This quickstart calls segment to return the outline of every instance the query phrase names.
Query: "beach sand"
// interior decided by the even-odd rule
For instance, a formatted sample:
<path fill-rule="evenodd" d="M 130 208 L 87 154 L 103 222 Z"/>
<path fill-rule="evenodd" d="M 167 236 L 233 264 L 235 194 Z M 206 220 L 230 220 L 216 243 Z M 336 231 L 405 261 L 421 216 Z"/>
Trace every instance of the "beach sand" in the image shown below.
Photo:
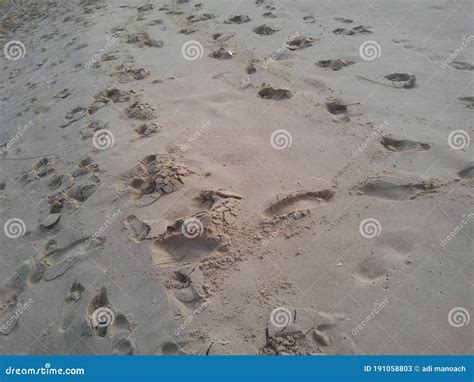
<path fill-rule="evenodd" d="M 0 35 L 4 53 L 1 58 L 0 189 L 1 226 L 0 245 L 0 354 L 464 354 L 473 352 L 472 321 L 473 212 L 472 75 L 473 68 L 472 1 L 410 1 L 184 1 L 6 1 L 0 5 L 2 20 Z"/>

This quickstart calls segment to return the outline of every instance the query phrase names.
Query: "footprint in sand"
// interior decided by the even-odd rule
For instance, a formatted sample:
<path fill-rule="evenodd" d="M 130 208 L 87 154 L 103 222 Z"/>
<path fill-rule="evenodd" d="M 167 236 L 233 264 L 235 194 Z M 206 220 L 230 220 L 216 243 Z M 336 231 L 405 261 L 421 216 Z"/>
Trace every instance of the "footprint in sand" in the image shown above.
<path fill-rule="evenodd" d="M 212 228 L 211 218 L 207 212 L 203 212 L 186 219 L 179 219 L 172 225 L 167 227 L 166 231 L 154 242 L 154 262 L 159 265 L 172 264 L 183 261 L 192 262 L 199 262 L 201 259 L 214 252 L 223 249 L 227 244 L 222 236 L 214 234 Z"/>
<path fill-rule="evenodd" d="M 342 101 L 336 99 L 334 100 L 330 100 L 330 101 L 326 103 L 326 107 L 329 112 L 330 113 L 335 116 L 333 119 L 334 122 L 349 122 L 350 118 L 348 114 L 348 105 L 342 103 Z"/>
<path fill-rule="evenodd" d="M 188 35 L 192 34 L 196 32 L 196 30 L 187 28 L 184 28 L 180 30 L 179 29 L 178 33 Z"/>
<path fill-rule="evenodd" d="M 338 100 L 334 100 L 326 103 L 326 107 L 329 112 L 334 115 L 339 115 L 348 113 L 347 112 L 347 105 L 343 104 L 342 102 Z"/>
<path fill-rule="evenodd" d="M 310 15 L 308 16 L 303 17 L 304 22 L 307 23 L 315 23 L 316 21 L 315 17 Z"/>
<path fill-rule="evenodd" d="M 271 35 L 279 31 L 278 29 L 272 27 L 265 24 L 263 24 L 253 29 L 253 32 L 260 35 Z"/>
<path fill-rule="evenodd" d="M 166 283 L 167 290 L 172 291 L 173 297 L 188 307 L 191 308 L 200 303 L 206 295 L 206 291 L 204 285 L 204 277 L 199 267 L 193 267 L 189 266 L 172 272 Z"/>
<path fill-rule="evenodd" d="M 229 50 L 225 48 L 222 47 L 215 51 L 210 54 L 210 57 L 221 60 L 230 59 L 233 57 L 233 53 Z"/>
<path fill-rule="evenodd" d="M 330 59 L 326 60 L 321 60 L 315 63 L 315 65 L 320 67 L 323 68 L 328 68 L 337 71 L 341 70 L 343 67 L 348 66 L 354 64 L 354 61 L 347 59 Z"/>
<path fill-rule="evenodd" d="M 132 355 L 136 353 L 136 347 L 135 342 L 131 334 L 131 325 L 128 319 L 123 313 L 116 311 L 109 301 L 106 288 L 102 287 L 98 294 L 94 297 L 89 305 L 87 313 L 87 319 L 94 335 L 102 337 L 110 337 L 112 345 L 111 353 L 115 355 Z"/>
<path fill-rule="evenodd" d="M 212 36 L 213 40 L 220 43 L 223 43 L 235 36 L 235 33 L 222 33 L 218 32 L 220 33 L 214 33 Z"/>
<path fill-rule="evenodd" d="M 419 237 L 411 232 L 405 231 L 388 231 L 378 238 L 376 244 L 378 250 L 376 255 L 372 255 L 364 259 L 357 265 L 356 274 L 360 282 L 371 284 L 382 282 L 384 288 L 388 288 L 389 277 L 399 268 L 411 265 L 410 255 L 423 240 Z"/>
<path fill-rule="evenodd" d="M 78 301 L 81 297 L 85 289 L 80 283 L 76 282 L 74 282 L 71 287 L 66 297 L 66 301 L 70 302 L 74 301 Z"/>
<path fill-rule="evenodd" d="M 42 268 L 34 260 L 30 260 L 24 262 L 13 277 L 10 278 L 0 289 L 0 334 L 5 335 L 9 335 L 16 327 L 18 323 L 18 318 L 15 314 L 19 307 L 25 307 L 25 304 L 21 304 L 19 298 L 21 294 L 27 286 L 36 284 L 41 280 L 42 274 Z"/>
<path fill-rule="evenodd" d="M 298 37 L 290 39 L 287 43 L 287 45 L 288 49 L 294 51 L 294 50 L 303 49 L 307 48 L 312 46 L 315 39 L 310 37 L 302 36 L 298 36 Z"/>
<path fill-rule="evenodd" d="M 458 99 L 466 103 L 466 107 L 470 109 L 474 109 L 474 96 L 467 96 L 463 97 L 459 97 Z"/>
<path fill-rule="evenodd" d="M 337 28 L 331 32 L 337 35 L 344 35 L 348 36 L 351 35 L 368 34 L 372 34 L 372 31 L 370 31 L 369 26 L 365 26 L 361 25 L 351 29 L 341 28 Z"/>
<path fill-rule="evenodd" d="M 157 118 L 154 112 L 155 109 L 150 104 L 140 100 L 134 102 L 129 106 L 125 109 L 121 115 L 121 117 L 125 119 L 148 120 Z"/>
<path fill-rule="evenodd" d="M 292 94 L 290 90 L 286 89 L 274 89 L 273 87 L 263 84 L 261 89 L 259 90 L 258 95 L 262 98 L 264 99 L 281 100 L 293 97 L 292 96 Z"/>
<path fill-rule="evenodd" d="M 268 18 L 277 18 L 277 15 L 270 11 L 269 12 L 263 13 L 262 16 Z"/>
<path fill-rule="evenodd" d="M 456 174 L 461 178 L 466 179 L 473 179 L 474 177 L 474 162 L 470 162 L 460 171 Z"/>
<path fill-rule="evenodd" d="M 251 20 L 248 16 L 244 15 L 235 15 L 224 21 L 225 24 L 240 24 L 250 22 Z"/>
<path fill-rule="evenodd" d="M 198 264 L 205 258 L 209 259 L 209 267 L 213 266 L 215 260 L 207 256 L 218 252 L 226 252 L 230 244 L 230 239 L 226 232 L 231 230 L 237 217 L 237 209 L 241 196 L 230 191 L 208 190 L 200 193 L 194 200 L 194 207 L 202 211 L 190 216 L 176 220 L 174 224 L 167 227 L 154 243 L 154 260 L 156 264 L 173 264 L 182 261 Z M 195 271 L 190 279 L 196 278 L 199 272 Z M 224 260 L 225 255 L 216 261 Z"/>
<path fill-rule="evenodd" d="M 134 215 L 130 215 L 125 219 L 124 224 L 129 232 L 129 238 L 133 241 L 138 242 L 145 240 L 148 236 L 151 230 L 150 226 L 139 219 Z"/>
<path fill-rule="evenodd" d="M 50 213 L 52 214 L 61 212 L 65 202 L 69 201 L 78 208 L 80 203 L 85 201 L 93 194 L 100 183 L 100 179 L 98 175 L 99 167 L 92 161 L 91 157 L 87 157 L 80 161 L 77 168 L 73 171 L 71 175 L 56 175 L 50 180 L 49 187 L 50 190 L 46 196 L 46 199 L 51 206 Z"/>
<path fill-rule="evenodd" d="M 44 281 L 51 281 L 63 275 L 77 263 L 91 256 L 96 254 L 96 250 L 102 247 L 102 245 L 105 241 L 105 239 L 96 237 L 87 237 L 75 241 L 64 247 L 57 247 L 57 242 L 54 240 L 49 240 L 46 245 L 43 256 L 41 258 L 40 262 L 44 268 L 44 271 L 42 277 Z"/>
<path fill-rule="evenodd" d="M 133 33 L 128 35 L 127 38 L 126 42 L 132 44 L 136 45 L 141 48 L 145 46 L 152 47 L 161 48 L 164 44 L 164 42 L 160 40 L 156 40 L 150 37 L 151 36 L 147 33 L 149 32 L 142 31 L 141 32 Z"/>
<path fill-rule="evenodd" d="M 176 163 L 174 155 L 164 154 L 160 155 L 149 155 L 142 159 L 139 164 L 121 176 L 127 181 L 128 190 L 132 192 L 137 200 L 146 195 L 150 195 L 157 199 L 165 194 L 168 194 L 176 191 L 183 187 L 184 184 L 183 177 L 191 173 L 183 166 Z"/>
<path fill-rule="evenodd" d="M 396 139 L 388 134 L 387 136 L 383 136 L 380 142 L 387 150 L 396 152 L 411 151 L 411 150 L 416 151 L 422 151 L 429 150 L 431 146 L 428 144 L 417 141 L 414 141 L 406 139 Z"/>
<path fill-rule="evenodd" d="M 328 202 L 334 198 L 335 192 L 329 189 L 324 189 L 319 191 L 300 191 L 286 195 L 282 198 L 278 197 L 276 202 L 271 203 L 271 205 L 264 210 L 265 214 L 269 216 L 284 216 L 296 211 L 310 210 L 319 204 Z"/>
<path fill-rule="evenodd" d="M 407 178 L 402 176 L 398 177 L 394 176 L 385 176 L 366 181 L 359 189 L 362 194 L 380 199 L 385 199 L 401 201 L 411 200 L 426 194 L 436 192 L 438 187 L 431 181 L 425 181 L 412 176 Z"/>
<path fill-rule="evenodd" d="M 163 355 L 183 355 L 187 354 L 182 350 L 183 349 L 179 346 L 174 342 L 165 342 L 161 347 L 161 351 Z"/>
<path fill-rule="evenodd" d="M 105 122 L 98 120 L 94 120 L 96 121 L 92 121 L 85 126 L 81 128 L 79 132 L 81 136 L 82 140 L 86 140 L 92 137 L 96 131 L 104 129 L 106 129 L 109 123 L 110 122 Z"/>
<path fill-rule="evenodd" d="M 212 19 L 214 19 L 216 16 L 214 14 L 204 13 L 200 15 L 191 15 L 187 17 L 187 21 L 195 23 L 195 22 L 206 21 Z"/>
<path fill-rule="evenodd" d="M 54 168 L 50 160 L 46 157 L 44 157 L 33 164 L 32 168 L 24 175 L 23 174 L 22 180 L 26 181 L 28 182 L 39 178 L 44 177 L 54 171 Z"/>
<path fill-rule="evenodd" d="M 17 324 L 17 320 L 11 318 L 14 317 L 17 306 L 18 300 L 18 291 L 13 288 L 6 287 L 2 287 L 0 290 L 0 333 L 5 336 L 10 334 L 15 328 Z"/>
<path fill-rule="evenodd" d="M 290 306 L 281 306 L 276 308 L 271 312 L 269 321 L 266 330 L 267 342 L 260 352 L 261 354 L 282 355 L 304 355 L 320 353 L 339 354 L 351 354 L 359 352 L 357 347 L 347 334 L 347 332 L 350 328 L 345 315 L 340 313 L 328 313 L 311 309 L 288 307 Z"/>
<path fill-rule="evenodd" d="M 88 109 L 88 113 L 92 115 L 97 111 L 111 102 L 116 103 L 122 103 L 131 100 L 131 92 L 121 90 L 117 88 L 109 88 L 97 93 L 94 97 L 94 101 Z"/>
<path fill-rule="evenodd" d="M 353 23 L 353 20 L 351 19 L 346 18 L 342 17 L 335 17 L 334 20 L 345 23 Z"/>
<path fill-rule="evenodd" d="M 474 65 L 472 65 L 472 64 L 459 61 L 453 61 L 449 63 L 450 66 L 458 70 L 465 70 L 470 71 L 474 70 Z"/>
<path fill-rule="evenodd" d="M 151 73 L 143 68 L 136 68 L 130 67 L 116 73 L 113 77 L 117 78 L 118 82 L 123 83 L 128 83 L 126 82 L 141 80 L 147 78 L 150 74 Z"/>
<path fill-rule="evenodd" d="M 145 138 L 150 136 L 158 132 L 162 129 L 162 125 L 155 123 L 143 123 L 133 130 L 139 135 L 140 138 Z"/>
<path fill-rule="evenodd" d="M 70 111 L 66 114 L 64 122 L 59 126 L 62 128 L 64 128 L 86 116 L 88 112 L 86 108 L 82 107 L 77 107 Z"/>
<path fill-rule="evenodd" d="M 388 75 L 384 76 L 387 80 L 391 81 L 394 87 L 401 87 L 405 89 L 410 89 L 414 88 L 416 83 L 416 79 L 415 75 L 408 73 L 393 73 Z"/>

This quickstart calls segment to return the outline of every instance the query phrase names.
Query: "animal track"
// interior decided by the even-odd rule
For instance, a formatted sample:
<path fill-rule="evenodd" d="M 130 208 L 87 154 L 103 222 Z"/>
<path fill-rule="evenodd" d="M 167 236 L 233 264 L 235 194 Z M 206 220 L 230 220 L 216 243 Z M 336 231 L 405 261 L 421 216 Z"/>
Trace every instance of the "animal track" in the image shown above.
<path fill-rule="evenodd" d="M 407 151 L 411 150 L 420 151 L 429 150 L 431 145 L 422 142 L 402 139 L 397 140 L 389 136 L 382 136 L 381 144 L 388 150 L 401 152 L 402 151 Z"/>

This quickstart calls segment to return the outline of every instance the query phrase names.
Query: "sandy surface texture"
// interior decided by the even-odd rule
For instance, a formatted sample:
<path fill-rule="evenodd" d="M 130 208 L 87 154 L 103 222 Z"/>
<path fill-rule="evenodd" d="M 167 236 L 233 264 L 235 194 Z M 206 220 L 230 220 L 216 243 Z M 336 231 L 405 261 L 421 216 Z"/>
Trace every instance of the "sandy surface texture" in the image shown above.
<path fill-rule="evenodd" d="M 170 0 L 166 1 L 122 0 L 6 0 L 1 2 L 0 113 L 0 354 L 472 354 L 474 145 L 473 140 L 473 2 L 465 0 L 391 1 Z"/>

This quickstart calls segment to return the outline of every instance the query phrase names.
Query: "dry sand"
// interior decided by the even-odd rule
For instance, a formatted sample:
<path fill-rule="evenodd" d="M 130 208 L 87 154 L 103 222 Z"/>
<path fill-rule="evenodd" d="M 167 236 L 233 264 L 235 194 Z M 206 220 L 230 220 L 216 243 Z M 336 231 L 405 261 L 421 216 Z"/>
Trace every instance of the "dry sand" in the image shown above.
<path fill-rule="evenodd" d="M 0 353 L 11 354 L 472 354 L 472 255 L 473 219 L 472 68 L 472 2 L 440 0 L 415 2 L 401 1 L 165 1 L 8 1 L 2 1 L 1 114 L 0 198 L 2 233 L 0 237 Z"/>

